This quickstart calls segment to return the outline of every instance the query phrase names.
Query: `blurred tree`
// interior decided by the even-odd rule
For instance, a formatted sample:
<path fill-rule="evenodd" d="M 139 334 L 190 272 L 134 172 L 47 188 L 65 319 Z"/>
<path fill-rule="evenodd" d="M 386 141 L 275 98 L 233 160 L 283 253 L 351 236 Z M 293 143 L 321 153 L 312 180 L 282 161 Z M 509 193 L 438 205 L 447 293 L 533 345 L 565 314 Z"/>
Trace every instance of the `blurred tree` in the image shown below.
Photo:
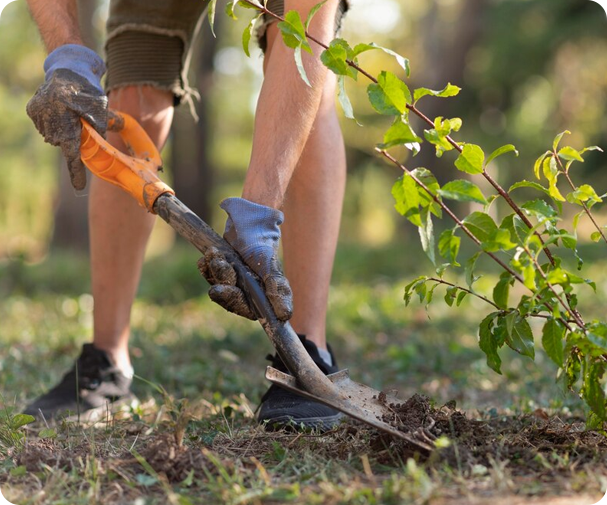
<path fill-rule="evenodd" d="M 211 147 L 214 141 L 212 100 L 213 88 L 215 84 L 214 69 L 214 62 L 219 46 L 217 39 L 212 33 L 206 21 L 202 28 L 194 53 L 193 71 L 196 85 L 200 92 L 199 100 L 194 99 L 198 122 L 194 120 L 186 103 L 176 113 L 172 131 L 171 166 L 174 178 L 173 187 L 180 199 L 195 213 L 208 223 L 212 220 L 212 206 L 211 197 L 215 181 L 215 170 L 211 156 Z M 215 25 L 215 32 L 219 37 L 225 16 L 217 15 Z"/>

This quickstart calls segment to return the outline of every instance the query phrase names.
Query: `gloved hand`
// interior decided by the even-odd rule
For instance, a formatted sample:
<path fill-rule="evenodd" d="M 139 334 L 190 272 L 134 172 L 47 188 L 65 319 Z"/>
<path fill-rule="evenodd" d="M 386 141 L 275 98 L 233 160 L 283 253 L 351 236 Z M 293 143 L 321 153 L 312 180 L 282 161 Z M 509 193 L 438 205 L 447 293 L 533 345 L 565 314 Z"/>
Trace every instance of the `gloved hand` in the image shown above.
<path fill-rule="evenodd" d="M 27 113 L 46 142 L 56 146 L 60 146 L 66 159 L 74 189 L 81 190 L 86 186 L 86 170 L 80 158 L 81 118 L 83 118 L 97 130 L 100 134 L 104 135 L 107 127 L 107 113 L 108 101 L 100 82 L 105 70 L 104 61 L 93 51 L 81 45 L 68 44 L 55 49 L 44 62 L 45 80 L 26 107 Z"/>
<path fill-rule="evenodd" d="M 262 280 L 266 294 L 279 320 L 287 321 L 292 315 L 293 309 L 292 292 L 288 281 L 281 270 L 278 258 L 278 251 L 280 236 L 280 226 L 284 220 L 282 212 L 241 198 L 230 198 L 223 201 L 220 206 L 228 213 L 224 238 L 239 254 L 243 260 Z M 212 286 L 209 291 L 210 298 L 227 310 L 252 320 L 257 319 L 253 310 L 248 304 L 243 292 L 236 285 L 237 273 L 217 249 L 211 247 L 198 263 L 201 273 Z"/>

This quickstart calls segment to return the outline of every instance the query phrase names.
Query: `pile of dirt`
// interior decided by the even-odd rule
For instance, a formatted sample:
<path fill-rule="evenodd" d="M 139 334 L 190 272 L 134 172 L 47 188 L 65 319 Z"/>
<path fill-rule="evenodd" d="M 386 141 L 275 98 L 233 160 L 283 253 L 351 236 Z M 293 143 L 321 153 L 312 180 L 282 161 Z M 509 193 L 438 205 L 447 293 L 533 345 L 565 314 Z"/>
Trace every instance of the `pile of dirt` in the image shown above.
<path fill-rule="evenodd" d="M 572 420 L 563 420 L 556 416 L 550 417 L 543 411 L 539 410 L 532 414 L 521 416 L 493 416 L 486 419 L 472 419 L 456 409 L 454 402 L 437 408 L 433 406 L 428 398 L 421 395 L 415 395 L 403 403 L 392 403 L 388 405 L 391 411 L 383 420 L 399 430 L 426 444 L 434 444 L 439 437 L 448 437 L 449 442 L 432 451 L 423 451 L 417 446 L 406 441 L 401 441 L 384 434 L 376 434 L 371 445 L 380 453 L 387 448 L 397 451 L 402 457 L 433 458 L 446 462 L 455 468 L 472 468 L 478 465 L 490 467 L 492 461 L 507 460 L 515 475 L 518 469 L 528 474 L 530 470 L 540 472 L 546 470 L 546 458 L 553 458 L 555 453 L 579 464 L 600 463 L 607 466 L 607 437 L 599 432 L 586 430 L 583 422 Z M 386 463 L 394 459 L 390 456 Z"/>

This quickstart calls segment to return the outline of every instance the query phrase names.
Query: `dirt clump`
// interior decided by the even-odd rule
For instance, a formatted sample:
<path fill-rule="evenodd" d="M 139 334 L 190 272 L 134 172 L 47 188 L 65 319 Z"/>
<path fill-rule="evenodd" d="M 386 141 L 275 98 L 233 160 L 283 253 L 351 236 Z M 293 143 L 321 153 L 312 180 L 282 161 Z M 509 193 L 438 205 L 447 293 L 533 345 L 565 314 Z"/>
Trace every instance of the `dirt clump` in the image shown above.
<path fill-rule="evenodd" d="M 426 454 L 413 444 L 378 433 L 371 444 L 381 458 L 382 450 L 397 451 L 402 458 L 413 457 L 447 463 L 455 468 L 468 469 L 491 466 L 491 461 L 506 460 L 511 470 L 516 474 L 518 469 L 523 472 L 545 472 L 548 466 L 545 461 L 563 457 L 581 464 L 596 464 L 607 465 L 607 437 L 596 431 L 588 431 L 578 419 L 565 421 L 555 416 L 531 414 L 520 416 L 491 416 L 486 419 L 473 419 L 455 408 L 455 404 L 447 404 L 440 407 L 433 406 L 428 398 L 421 395 L 415 395 L 405 402 L 389 404 L 391 413 L 382 419 L 399 430 L 422 442 L 434 442 L 444 436 L 449 442 Z"/>

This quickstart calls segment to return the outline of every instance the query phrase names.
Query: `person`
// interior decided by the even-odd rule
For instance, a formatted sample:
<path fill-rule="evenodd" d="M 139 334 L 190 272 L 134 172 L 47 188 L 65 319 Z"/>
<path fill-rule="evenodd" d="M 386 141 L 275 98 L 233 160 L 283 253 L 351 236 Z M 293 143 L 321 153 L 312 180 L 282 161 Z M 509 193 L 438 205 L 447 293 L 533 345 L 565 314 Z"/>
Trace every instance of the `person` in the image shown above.
<path fill-rule="evenodd" d="M 264 79 L 255 116 L 252 151 L 241 198 L 229 198 L 220 204 L 227 214 L 225 237 L 262 280 L 277 317 L 290 322 L 314 361 L 326 374 L 338 371 L 334 355 L 326 343 L 327 299 L 341 215 L 346 175 L 345 150 L 335 108 L 336 78 L 319 62 L 320 47 L 312 42 L 314 55 L 304 54 L 304 63 L 311 86 L 306 85 L 297 72 L 292 50 L 283 43 L 275 18 L 265 15 L 258 39 L 264 53 Z M 108 107 L 134 115 L 160 150 L 167 140 L 175 106 L 192 99 L 186 79 L 192 44 L 200 27 L 207 2 L 199 0 L 111 0 L 107 27 L 106 62 L 82 44 L 77 19 L 76 0 L 27 0 L 49 55 L 44 63 L 45 81 L 27 105 L 27 112 L 46 141 L 62 148 L 76 190 L 86 187 L 86 174 L 79 155 L 80 118 L 84 118 L 114 146 L 126 150 L 116 133 L 106 132 Z M 94 306 L 93 343 L 83 345 L 82 353 L 60 383 L 32 402 L 24 412 L 48 420 L 70 413 L 91 420 L 134 399 L 130 389 L 133 373 L 128 350 L 130 315 L 139 280 L 147 242 L 155 219 L 118 188 L 92 177 L 89 198 L 90 257 Z M 339 421 L 340 412 L 272 385 L 262 398 L 258 419 L 271 427 L 291 422 L 308 427 L 329 428 Z M 246 317 L 254 318 L 237 288 L 223 284 L 225 261 L 211 251 L 201 259 L 201 270 L 212 285 L 209 292 L 213 300 Z M 328 0 L 315 16 L 308 30 L 317 38 L 328 43 L 334 36 L 348 7 L 347 0 Z M 267 8 L 278 15 L 296 9 L 304 20 L 317 0 L 268 0 Z M 284 275 L 277 257 L 281 238 L 284 256 Z M 272 357 L 273 366 L 285 372 L 286 368 L 277 355 Z M 107 69 L 105 88 L 100 83 Z"/>

